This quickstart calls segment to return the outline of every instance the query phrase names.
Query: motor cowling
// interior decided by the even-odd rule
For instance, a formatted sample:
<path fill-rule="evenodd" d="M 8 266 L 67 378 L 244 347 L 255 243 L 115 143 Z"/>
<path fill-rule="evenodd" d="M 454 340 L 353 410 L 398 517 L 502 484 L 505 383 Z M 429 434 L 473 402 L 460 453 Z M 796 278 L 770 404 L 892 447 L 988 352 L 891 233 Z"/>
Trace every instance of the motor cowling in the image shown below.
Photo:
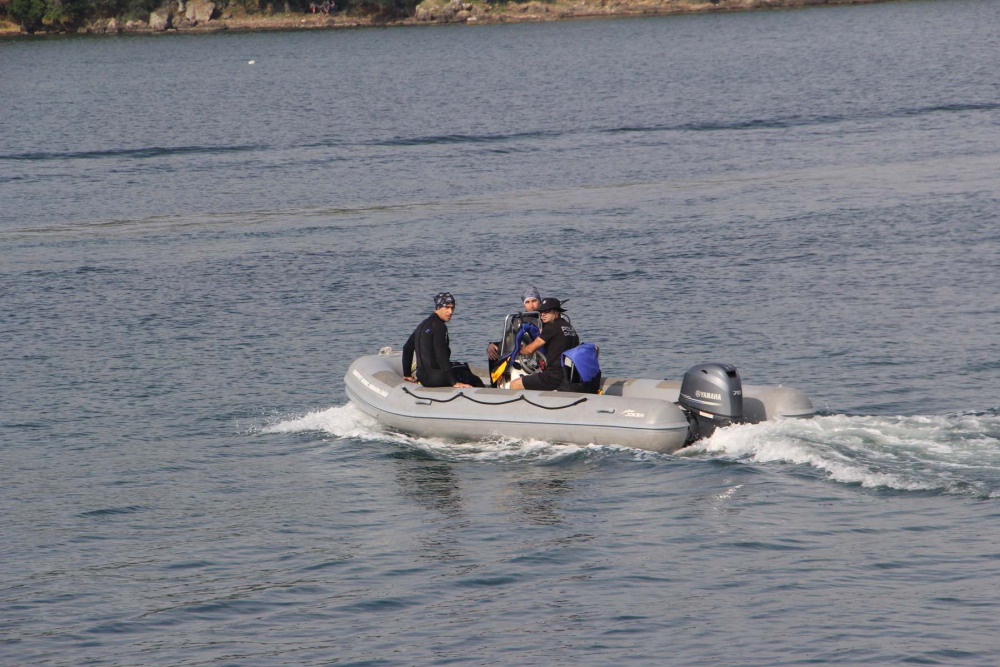
<path fill-rule="evenodd" d="M 682 381 L 678 405 L 685 411 L 690 425 L 689 442 L 703 438 L 710 437 L 716 428 L 743 422 L 743 396 L 741 379 L 736 368 L 730 364 L 718 363 L 704 363 L 692 367 L 685 374 Z"/>

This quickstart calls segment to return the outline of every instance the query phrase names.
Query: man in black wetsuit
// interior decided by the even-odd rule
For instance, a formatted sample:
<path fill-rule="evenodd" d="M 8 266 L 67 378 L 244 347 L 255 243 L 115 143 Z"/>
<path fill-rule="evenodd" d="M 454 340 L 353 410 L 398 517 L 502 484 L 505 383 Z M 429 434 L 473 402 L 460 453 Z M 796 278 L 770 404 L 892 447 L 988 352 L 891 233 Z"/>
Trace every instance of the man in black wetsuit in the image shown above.
<path fill-rule="evenodd" d="M 419 381 L 423 386 L 430 387 L 452 386 L 466 388 L 483 385 L 482 381 L 470 372 L 464 372 L 465 377 L 457 378 L 450 357 L 450 340 L 446 323 L 451 320 L 455 307 L 455 298 L 449 293 L 443 292 L 435 295 L 435 311 L 418 325 L 405 344 L 403 350 L 403 375 L 405 380 L 413 382 Z M 416 360 L 415 378 L 409 374 L 415 354 Z M 463 371 L 467 371 L 467 365 L 462 365 Z"/>
<path fill-rule="evenodd" d="M 558 389 L 562 381 L 562 355 L 565 351 L 576 347 L 581 341 L 572 325 L 561 316 L 564 311 L 559 300 L 554 298 L 547 298 L 542 300 L 538 308 L 544 326 L 536 339 L 521 349 L 521 354 L 531 354 L 544 345 L 546 365 L 544 371 L 513 380 L 510 385 L 510 389 L 524 389 L 554 391 Z"/>

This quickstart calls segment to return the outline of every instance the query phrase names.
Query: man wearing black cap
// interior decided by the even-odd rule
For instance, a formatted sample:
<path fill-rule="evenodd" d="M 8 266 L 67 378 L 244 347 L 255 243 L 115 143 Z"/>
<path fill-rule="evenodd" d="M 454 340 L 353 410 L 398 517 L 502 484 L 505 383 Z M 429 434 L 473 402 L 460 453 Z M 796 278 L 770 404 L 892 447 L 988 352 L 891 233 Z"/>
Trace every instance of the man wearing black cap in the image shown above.
<path fill-rule="evenodd" d="M 419 381 L 423 386 L 430 387 L 453 386 L 461 388 L 468 388 L 474 385 L 464 382 L 457 381 L 450 358 L 450 340 L 446 323 L 451 320 L 455 307 L 455 299 L 449 292 L 441 292 L 434 297 L 435 311 L 418 325 L 405 344 L 403 350 L 403 375 L 405 380 L 413 382 Z M 478 381 L 477 386 L 483 386 L 483 382 L 468 372 L 466 379 Z M 414 355 L 416 356 L 416 367 L 415 378 L 411 374 Z M 462 366 L 467 370 L 467 365 Z"/>
<path fill-rule="evenodd" d="M 562 366 L 561 357 L 564 352 L 579 345 L 579 338 L 573 326 L 561 316 L 565 311 L 557 298 L 544 298 L 538 308 L 544 326 L 537 338 L 521 350 L 521 354 L 532 354 L 542 346 L 545 345 L 545 370 L 537 373 L 513 380 L 510 385 L 510 389 L 522 389 L 556 391 L 562 382 Z"/>

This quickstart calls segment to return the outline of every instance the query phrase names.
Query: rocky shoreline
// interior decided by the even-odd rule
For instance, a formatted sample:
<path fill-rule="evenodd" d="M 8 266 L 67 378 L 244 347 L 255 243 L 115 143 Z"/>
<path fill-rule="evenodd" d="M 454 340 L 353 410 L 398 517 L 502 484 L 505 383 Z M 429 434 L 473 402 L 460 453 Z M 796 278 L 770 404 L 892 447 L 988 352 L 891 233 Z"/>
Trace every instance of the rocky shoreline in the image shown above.
<path fill-rule="evenodd" d="M 207 33 L 233 30 L 244 31 L 350 28 L 372 26 L 400 26 L 457 24 L 491 24 L 509 22 L 525 22 L 624 16 L 641 16 L 741 11 L 882 3 L 895 0 L 556 0 L 545 2 L 536 0 L 520 3 L 490 3 L 462 0 L 425 0 L 416 6 L 413 17 L 389 19 L 375 15 L 324 14 L 320 13 L 256 14 L 235 13 L 229 9 L 219 11 L 214 3 L 207 0 L 177 0 L 176 4 L 152 12 L 148 21 L 105 19 L 89 22 L 74 31 L 80 34 L 175 33 Z M 11 36 L 23 34 L 17 24 L 0 24 L 0 36 Z M 37 30 L 35 34 L 53 34 Z"/>

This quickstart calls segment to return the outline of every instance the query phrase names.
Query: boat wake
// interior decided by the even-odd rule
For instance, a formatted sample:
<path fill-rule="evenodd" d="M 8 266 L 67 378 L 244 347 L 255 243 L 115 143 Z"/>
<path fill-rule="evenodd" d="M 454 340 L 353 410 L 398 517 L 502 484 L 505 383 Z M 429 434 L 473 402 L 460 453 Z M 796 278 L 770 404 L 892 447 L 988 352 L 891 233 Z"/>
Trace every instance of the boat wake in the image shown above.
<path fill-rule="evenodd" d="M 1000 498 L 1000 408 L 987 411 L 936 416 L 863 416 L 835 414 L 804 420 L 785 420 L 721 428 L 711 437 L 679 451 L 675 456 L 807 469 L 833 482 L 867 488 L 952 494 L 989 498 Z M 322 432 L 338 438 L 395 443 L 445 461 L 475 461 L 555 463 L 587 456 L 623 455 L 642 460 L 667 459 L 671 456 L 623 447 L 605 445 L 575 446 L 536 440 L 519 440 L 496 434 L 477 442 L 455 442 L 434 438 L 419 438 L 385 429 L 378 422 L 349 403 L 263 427 L 262 433 Z"/>
<path fill-rule="evenodd" d="M 1000 409 L 990 411 L 937 416 L 854 416 L 839 414 L 817 417 L 807 420 L 785 420 L 720 429 L 710 439 L 696 443 L 681 452 L 687 456 L 704 456 L 764 464 L 781 464 L 807 467 L 835 482 L 865 487 L 990 497 L 1000 497 Z"/>
<path fill-rule="evenodd" d="M 375 440 L 398 440 L 381 429 L 376 420 L 358 409 L 352 403 L 342 406 L 337 406 L 321 411 L 311 412 L 303 416 L 265 426 L 261 432 L 266 434 L 311 432 L 322 432 L 341 438 L 354 438 L 368 441 Z"/>
<path fill-rule="evenodd" d="M 523 461 L 541 463 L 554 463 L 577 457 L 586 452 L 616 450 L 632 452 L 639 458 L 646 458 L 654 454 L 626 448 L 614 447 L 564 445 L 540 440 L 524 440 L 507 437 L 497 433 L 478 441 L 470 442 L 458 442 L 437 438 L 423 438 L 400 433 L 386 428 L 349 402 L 345 405 L 309 413 L 301 417 L 273 424 L 262 429 L 262 433 L 322 432 L 339 438 L 396 443 L 421 452 L 439 460 L 452 461 Z"/>

